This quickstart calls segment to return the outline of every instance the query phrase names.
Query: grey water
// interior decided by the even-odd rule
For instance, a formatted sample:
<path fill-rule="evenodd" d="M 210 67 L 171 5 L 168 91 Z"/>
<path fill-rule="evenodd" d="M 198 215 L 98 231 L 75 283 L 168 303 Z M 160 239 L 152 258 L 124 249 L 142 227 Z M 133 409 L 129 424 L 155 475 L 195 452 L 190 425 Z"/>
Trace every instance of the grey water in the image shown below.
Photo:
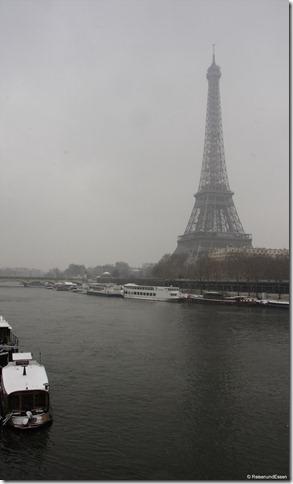
<path fill-rule="evenodd" d="M 289 475 L 289 313 L 278 309 L 195 305 L 103 298 L 35 288 L 0 287 L 0 312 L 11 324 L 21 343 L 21 350 L 30 351 L 45 364 L 50 383 L 53 425 L 36 431 L 24 432 L 3 428 L 0 432 L 0 478 L 6 480 L 229 480 L 246 480 L 246 475 Z"/>

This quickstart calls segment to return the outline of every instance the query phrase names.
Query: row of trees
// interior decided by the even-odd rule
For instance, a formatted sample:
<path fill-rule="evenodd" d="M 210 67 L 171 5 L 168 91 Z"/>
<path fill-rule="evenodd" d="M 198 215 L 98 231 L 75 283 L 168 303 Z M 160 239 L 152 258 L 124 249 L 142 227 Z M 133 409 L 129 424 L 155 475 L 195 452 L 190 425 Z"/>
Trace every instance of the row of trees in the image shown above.
<path fill-rule="evenodd" d="M 52 269 L 44 275 L 50 279 L 59 279 L 64 278 L 69 279 L 74 278 L 91 279 L 95 279 L 99 277 L 103 276 L 103 274 L 108 273 L 114 278 L 120 278 L 124 279 L 132 276 L 139 277 L 147 277 L 150 273 L 150 268 L 144 267 L 140 270 L 135 270 L 130 267 L 128 263 L 120 261 L 113 264 L 100 265 L 93 267 L 86 267 L 85 265 L 71 264 L 63 272 L 57 268 Z"/>
<path fill-rule="evenodd" d="M 113 278 L 119 278 L 123 279 L 132 278 L 180 279 L 192 279 L 202 281 L 217 280 L 246 281 L 258 281 L 262 280 L 273 281 L 286 281 L 290 279 L 290 263 L 289 256 L 283 256 L 273 257 L 266 255 L 233 254 L 222 260 L 218 260 L 207 255 L 205 255 L 195 260 L 183 254 L 165 254 L 157 264 L 144 267 L 141 270 L 133 269 L 125 262 L 120 262 L 92 267 L 87 267 L 84 265 L 70 264 L 66 270 L 62 271 L 57 268 L 51 270 L 44 275 L 49 279 L 74 278 L 91 279 L 95 279 L 102 276 L 106 273 L 110 273 Z"/>
<path fill-rule="evenodd" d="M 289 280 L 290 274 L 290 263 L 289 256 L 285 256 L 273 257 L 265 255 L 254 255 L 238 254 L 227 257 L 223 260 L 217 260 L 206 255 L 199 258 L 195 261 L 182 254 L 178 255 L 175 254 L 171 255 L 167 254 L 153 267 L 153 276 L 164 279 L 178 279 L 183 278 L 201 280 L 215 280 L 256 281 L 263 280 L 280 281 Z"/>
<path fill-rule="evenodd" d="M 114 277 L 127 277 L 131 270 L 128 264 L 124 262 L 116 262 L 114 265 L 110 264 L 102 265 L 94 267 L 86 267 L 85 265 L 71 264 L 63 272 L 57 268 L 51 269 L 46 275 L 46 277 L 51 278 L 83 278 L 94 278 L 99 277 L 108 272 Z"/>

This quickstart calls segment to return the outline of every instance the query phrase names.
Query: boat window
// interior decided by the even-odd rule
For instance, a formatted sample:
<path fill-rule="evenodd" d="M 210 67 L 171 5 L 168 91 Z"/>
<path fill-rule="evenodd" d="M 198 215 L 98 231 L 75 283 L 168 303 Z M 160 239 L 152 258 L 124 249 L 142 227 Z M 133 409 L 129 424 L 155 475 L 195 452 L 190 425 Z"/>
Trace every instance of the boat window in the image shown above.
<path fill-rule="evenodd" d="M 33 395 L 32 393 L 22 394 L 22 401 L 21 406 L 23 411 L 31 410 L 33 407 Z"/>
<path fill-rule="evenodd" d="M 47 404 L 47 396 L 45 392 L 37 392 L 39 393 L 35 393 L 34 398 L 34 408 L 45 408 Z"/>
<path fill-rule="evenodd" d="M 13 394 L 9 396 L 9 407 L 10 411 L 18 411 L 20 406 L 20 400 L 19 395 L 13 395 Z"/>

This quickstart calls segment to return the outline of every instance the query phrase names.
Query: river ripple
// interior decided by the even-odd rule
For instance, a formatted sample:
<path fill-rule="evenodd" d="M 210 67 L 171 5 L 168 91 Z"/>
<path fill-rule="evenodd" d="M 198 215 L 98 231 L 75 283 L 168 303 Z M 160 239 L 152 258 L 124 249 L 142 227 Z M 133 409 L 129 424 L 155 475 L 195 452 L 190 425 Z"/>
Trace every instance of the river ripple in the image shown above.
<path fill-rule="evenodd" d="M 54 420 L 53 425 L 35 432 L 22 433 L 5 429 L 0 432 L 0 478 L 7 480 L 49 480 L 150 479 L 159 480 L 246 479 L 247 474 L 289 474 L 289 313 L 275 309 L 174 304 L 104 298 L 29 288 L 8 288 L 0 287 L 0 312 L 12 325 L 21 342 L 22 349 L 33 353 L 38 360 L 40 352 L 49 377 Z"/>

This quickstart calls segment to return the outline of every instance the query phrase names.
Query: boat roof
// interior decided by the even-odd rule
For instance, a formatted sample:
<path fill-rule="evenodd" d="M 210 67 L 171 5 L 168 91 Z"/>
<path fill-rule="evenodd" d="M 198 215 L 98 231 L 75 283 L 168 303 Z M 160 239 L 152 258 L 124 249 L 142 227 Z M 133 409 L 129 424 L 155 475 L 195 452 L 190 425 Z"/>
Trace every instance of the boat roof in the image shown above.
<path fill-rule="evenodd" d="M 132 283 L 128 283 L 123 286 L 126 287 L 131 288 L 131 287 L 139 289 L 149 288 L 156 289 L 160 289 L 175 290 L 179 290 L 179 288 L 178 287 L 170 286 L 163 286 L 145 285 L 140 285 Z"/>
<path fill-rule="evenodd" d="M 47 390 L 48 383 L 48 379 L 45 368 L 44 366 L 33 360 L 30 360 L 26 366 L 19 365 L 15 362 L 11 362 L 6 366 L 2 369 L 2 382 L 3 388 L 8 395 L 14 392 L 17 392 L 29 390 Z"/>
<path fill-rule="evenodd" d="M 272 300 L 271 300 L 268 300 L 268 303 L 277 303 L 279 305 L 286 305 L 286 306 L 290 304 L 289 301 Z"/>
<path fill-rule="evenodd" d="M 0 328 L 4 328 L 5 327 L 9 329 L 13 329 L 12 328 L 9 324 L 3 317 L 4 316 L 0 315 Z"/>
<path fill-rule="evenodd" d="M 56 285 L 77 285 L 76 283 L 69 281 L 59 281 L 61 282 L 57 282 Z"/>
<path fill-rule="evenodd" d="M 32 354 L 29 352 L 25 353 L 13 353 L 12 358 L 13 361 L 19 361 L 17 362 L 24 361 L 28 361 L 32 360 Z"/>
<path fill-rule="evenodd" d="M 170 286 L 153 286 L 157 289 L 166 289 L 170 291 L 178 291 L 179 289 L 178 287 Z"/>

